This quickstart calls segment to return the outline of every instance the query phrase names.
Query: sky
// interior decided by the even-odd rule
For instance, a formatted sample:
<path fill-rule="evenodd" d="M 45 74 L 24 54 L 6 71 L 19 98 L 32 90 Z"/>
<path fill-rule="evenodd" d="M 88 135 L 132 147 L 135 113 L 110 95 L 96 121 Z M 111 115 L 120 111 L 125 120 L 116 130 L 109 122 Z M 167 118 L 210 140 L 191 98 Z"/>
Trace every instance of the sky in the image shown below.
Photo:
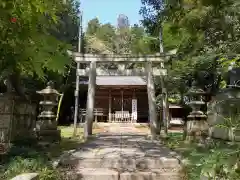
<path fill-rule="evenodd" d="M 96 17 L 99 19 L 100 23 L 110 23 L 115 26 L 117 25 L 117 19 L 119 14 L 123 14 L 127 16 L 131 25 L 139 23 L 139 20 L 142 20 L 141 15 L 139 15 L 139 11 L 141 7 L 141 0 L 81 0 L 81 7 L 80 9 L 83 13 L 83 28 L 86 29 L 88 21 Z"/>

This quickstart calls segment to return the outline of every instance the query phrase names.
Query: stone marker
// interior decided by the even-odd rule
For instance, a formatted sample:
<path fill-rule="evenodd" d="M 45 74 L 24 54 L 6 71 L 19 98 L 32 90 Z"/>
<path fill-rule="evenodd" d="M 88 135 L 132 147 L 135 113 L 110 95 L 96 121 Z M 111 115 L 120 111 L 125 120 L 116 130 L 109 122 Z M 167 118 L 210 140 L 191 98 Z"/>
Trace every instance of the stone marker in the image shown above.
<path fill-rule="evenodd" d="M 77 172 L 80 176 L 82 180 L 119 180 L 119 173 L 116 171 L 108 169 L 102 168 L 85 168 L 81 169 Z"/>
<path fill-rule="evenodd" d="M 11 179 L 12 180 L 39 180 L 39 174 L 37 173 L 23 173 L 25 174 L 21 174 Z"/>

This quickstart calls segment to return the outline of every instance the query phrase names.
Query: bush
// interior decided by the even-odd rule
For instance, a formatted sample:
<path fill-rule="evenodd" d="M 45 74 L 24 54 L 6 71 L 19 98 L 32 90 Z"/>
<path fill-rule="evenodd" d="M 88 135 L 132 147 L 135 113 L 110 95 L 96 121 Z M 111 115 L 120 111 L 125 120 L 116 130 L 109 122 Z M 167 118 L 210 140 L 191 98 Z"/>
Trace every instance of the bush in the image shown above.
<path fill-rule="evenodd" d="M 6 156 L 2 158 L 3 162 L 3 168 L 1 168 L 1 172 L 0 177 L 1 180 L 7 180 L 12 178 L 20 174 L 24 173 L 28 173 L 35 172 L 39 173 L 40 177 L 41 180 L 56 180 L 61 179 L 58 170 L 52 168 L 50 163 L 49 158 L 42 150 L 29 147 L 23 147 L 14 146 L 11 150 Z"/>
<path fill-rule="evenodd" d="M 185 169 L 188 175 L 188 180 L 199 180 L 201 175 L 208 179 L 219 180 L 240 180 L 240 145 L 236 143 L 231 144 L 225 141 L 213 140 L 209 142 L 202 147 L 197 145 L 197 143 L 188 144 L 184 143 L 183 139 L 182 134 L 170 133 L 167 139 L 164 139 L 166 145 L 170 148 L 179 152 L 188 163 L 185 165 Z"/>

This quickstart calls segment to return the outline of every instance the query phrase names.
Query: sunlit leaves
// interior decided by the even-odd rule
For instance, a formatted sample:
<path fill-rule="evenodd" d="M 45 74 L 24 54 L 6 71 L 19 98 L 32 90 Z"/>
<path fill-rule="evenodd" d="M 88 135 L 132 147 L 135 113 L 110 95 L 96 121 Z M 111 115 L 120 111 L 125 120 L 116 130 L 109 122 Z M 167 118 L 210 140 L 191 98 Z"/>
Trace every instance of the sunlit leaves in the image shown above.
<path fill-rule="evenodd" d="M 68 37 L 62 38 L 57 35 L 61 33 L 64 37 L 63 27 L 66 26 L 62 23 L 66 23 L 77 26 L 73 27 L 68 26 L 73 31 L 78 28 L 77 15 L 78 10 L 74 9 L 74 1 L 69 1 L 64 4 L 60 1 L 52 0 L 54 1 L 40 0 L 42 1 L 34 0 L 30 1 L 26 0 L 3 0 L 0 4 L 1 15 L 0 16 L 0 34 L 1 42 L 0 46 L 1 50 L 0 54 L 1 72 L 0 76 L 7 76 L 7 73 L 2 74 L 2 72 L 8 72 L 9 75 L 15 70 L 19 70 L 22 74 L 34 76 L 35 74 L 42 79 L 45 75 L 46 70 L 54 71 L 59 73 L 63 73 L 66 65 L 70 63 L 70 59 L 66 55 L 66 50 L 71 49 L 71 45 L 67 44 L 73 44 L 76 38 L 74 32 Z M 62 13 L 65 8 L 66 16 L 71 13 L 71 18 L 67 19 L 70 22 L 66 22 L 66 19 L 62 19 Z"/>
<path fill-rule="evenodd" d="M 113 53 L 126 54 L 124 53 L 141 54 L 150 54 L 152 51 L 152 46 L 154 46 L 157 39 L 146 34 L 143 27 L 136 25 L 132 27 L 116 28 L 112 25 L 108 23 L 106 24 L 100 24 L 97 18 L 93 18 L 95 19 L 90 20 L 88 24 L 87 30 L 85 36 L 86 44 L 86 51 L 89 53 L 101 53 L 106 54 Z"/>
<path fill-rule="evenodd" d="M 194 75 L 202 70 L 203 72 L 216 74 L 214 75 L 210 75 L 212 79 L 212 84 L 217 81 L 218 76 L 216 70 L 219 65 L 226 71 L 230 63 L 235 62 L 234 67 L 239 66 L 237 54 L 240 54 L 240 8 L 238 0 L 231 0 L 227 1 L 221 0 L 185 0 L 181 1 L 177 0 L 163 1 L 147 0 L 143 0 L 143 9 L 141 12 L 144 18 L 143 23 L 147 31 L 153 36 L 158 37 L 159 35 L 159 25 L 162 21 L 163 31 L 163 38 L 165 50 L 178 48 L 177 58 L 172 61 L 180 61 L 184 66 L 176 66 L 177 63 L 173 62 L 171 67 L 169 67 L 169 84 L 172 88 L 171 82 L 175 82 L 175 84 L 181 84 L 178 89 L 189 84 L 184 83 L 186 79 L 191 79 L 195 78 Z M 216 63 L 216 60 L 225 56 L 225 60 L 220 63 Z M 211 84 L 210 79 L 204 81 Z M 174 90 L 170 87 L 169 91 Z M 176 81 L 172 79 L 176 77 Z"/>

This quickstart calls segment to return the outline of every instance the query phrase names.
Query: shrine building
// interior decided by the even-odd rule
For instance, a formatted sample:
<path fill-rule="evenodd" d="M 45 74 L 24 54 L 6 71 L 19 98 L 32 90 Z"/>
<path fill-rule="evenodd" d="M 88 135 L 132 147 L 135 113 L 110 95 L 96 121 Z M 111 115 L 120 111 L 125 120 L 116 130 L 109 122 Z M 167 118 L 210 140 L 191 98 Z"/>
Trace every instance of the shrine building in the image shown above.
<path fill-rule="evenodd" d="M 147 85 L 145 77 L 133 76 L 97 76 L 96 81 L 95 100 L 94 107 L 95 121 L 100 122 L 133 122 L 131 123 L 140 122 L 148 122 L 148 106 Z M 80 114 L 85 112 L 84 111 L 87 99 L 82 96 L 82 100 L 81 104 L 82 108 L 80 108 Z M 80 81 L 80 85 L 84 91 L 88 91 L 86 87 L 83 87 L 88 85 L 88 80 L 84 81 Z"/>

